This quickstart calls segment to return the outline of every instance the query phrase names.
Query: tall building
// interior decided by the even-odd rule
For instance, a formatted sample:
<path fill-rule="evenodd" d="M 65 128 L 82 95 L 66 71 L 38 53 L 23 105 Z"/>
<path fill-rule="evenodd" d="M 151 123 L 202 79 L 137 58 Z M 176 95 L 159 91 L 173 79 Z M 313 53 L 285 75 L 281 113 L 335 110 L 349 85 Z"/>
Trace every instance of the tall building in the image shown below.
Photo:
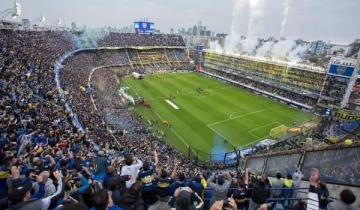
<path fill-rule="evenodd" d="M 311 42 L 310 47 L 310 52 L 312 55 L 316 55 L 317 56 L 325 54 L 328 47 L 327 43 L 323 42 L 325 41 L 318 40 L 318 41 Z"/>

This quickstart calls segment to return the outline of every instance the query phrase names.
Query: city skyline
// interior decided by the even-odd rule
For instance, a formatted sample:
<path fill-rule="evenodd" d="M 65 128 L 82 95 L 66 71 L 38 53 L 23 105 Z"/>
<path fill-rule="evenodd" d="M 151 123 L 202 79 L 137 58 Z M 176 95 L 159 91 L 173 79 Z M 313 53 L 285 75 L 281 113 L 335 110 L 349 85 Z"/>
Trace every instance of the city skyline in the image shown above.
<path fill-rule="evenodd" d="M 20 18 L 37 19 L 44 13 L 46 17 L 45 25 L 54 25 L 60 17 L 63 23 L 70 27 L 71 22 L 75 22 L 79 27 L 84 25 L 95 27 L 110 26 L 120 28 L 131 25 L 133 22 L 142 18 L 147 18 L 151 21 L 155 22 L 155 27 L 165 32 L 170 32 L 170 29 L 185 28 L 191 27 L 201 20 L 208 28 L 219 33 L 230 33 L 233 20 L 233 3 L 240 2 L 246 4 L 251 0 L 201 0 L 193 1 L 185 0 L 180 2 L 176 1 L 156 0 L 140 1 L 142 0 L 122 0 L 118 1 L 112 0 L 97 1 L 93 0 L 76 0 L 78 1 L 63 0 L 60 4 L 53 1 L 43 0 L 32 1 L 18 0 L 22 4 L 23 14 Z M 335 43 L 347 43 L 351 42 L 356 38 L 360 37 L 360 28 L 357 20 L 360 19 L 360 14 L 356 11 L 360 6 L 360 1 L 352 0 L 345 0 L 340 2 L 335 0 L 320 0 L 316 1 L 306 0 L 300 1 L 289 0 L 289 6 L 287 23 L 284 30 L 284 36 L 293 39 L 299 38 L 311 41 L 318 40 L 331 41 Z M 263 16 L 256 22 L 259 26 L 259 37 L 279 36 L 280 26 L 283 13 L 282 8 L 283 4 L 283 0 L 255 0 L 262 3 L 263 10 L 261 14 Z M 11 0 L 2 0 L 0 7 L 1 10 L 11 7 L 14 2 Z M 248 22 L 248 8 L 244 8 L 239 19 L 243 22 Z M 248 32 L 246 25 L 240 28 L 239 33 L 246 36 Z"/>

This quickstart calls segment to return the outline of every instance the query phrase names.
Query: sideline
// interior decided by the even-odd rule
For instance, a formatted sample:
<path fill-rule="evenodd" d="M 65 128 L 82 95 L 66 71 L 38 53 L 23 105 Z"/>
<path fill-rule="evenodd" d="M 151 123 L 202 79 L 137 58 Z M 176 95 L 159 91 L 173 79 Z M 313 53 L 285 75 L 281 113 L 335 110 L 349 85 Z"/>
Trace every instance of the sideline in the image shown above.
<path fill-rule="evenodd" d="M 186 147 L 189 148 L 189 144 L 187 144 L 187 143 L 176 131 L 172 128 L 169 129 L 175 134 L 173 135 L 175 135 L 179 138 Z M 158 117 L 159 117 L 161 121 L 165 121 L 164 120 L 158 112 L 154 111 L 154 112 L 157 116 Z"/>

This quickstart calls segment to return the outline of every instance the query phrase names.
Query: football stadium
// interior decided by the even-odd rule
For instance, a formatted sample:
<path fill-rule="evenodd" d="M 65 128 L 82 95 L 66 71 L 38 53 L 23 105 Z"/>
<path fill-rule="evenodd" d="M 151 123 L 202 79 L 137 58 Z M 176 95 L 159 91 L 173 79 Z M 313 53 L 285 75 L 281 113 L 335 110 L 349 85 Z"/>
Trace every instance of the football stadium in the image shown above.
<path fill-rule="evenodd" d="M 339 10 L 339 4 L 328 3 L 329 10 L 306 13 L 301 9 L 314 3 L 271 2 L 280 8 L 275 9 L 264 2 L 255 0 L 224 1 L 221 5 L 209 1 L 202 9 L 207 11 L 227 4 L 232 10 L 218 14 L 224 25 L 227 16 L 232 18 L 228 33 L 216 33 L 200 21 L 192 27 L 169 28 L 169 32 L 163 31 L 170 19 L 176 18 L 180 8 L 185 7 L 203 18 L 209 18 L 209 13 L 181 4 L 152 2 L 153 10 L 151 18 L 138 18 L 129 23 L 126 14 L 139 14 L 138 0 L 125 4 L 109 0 L 113 6 L 89 0 L 86 5 L 76 2 L 57 4 L 50 2 L 10 2 L 6 0 L 0 8 L 0 209 L 23 210 L 31 209 L 150 210 L 308 210 L 335 210 L 360 209 L 360 39 L 348 40 L 350 44 L 338 44 L 335 36 L 323 33 L 323 40 L 334 38 L 335 41 L 323 41 L 318 38 L 317 30 L 334 30 L 325 24 L 316 25 L 319 15 Z M 298 22 L 303 32 L 291 32 L 288 21 L 299 21 L 293 14 L 309 16 L 318 29 L 306 22 L 306 18 Z M 274 27 L 264 23 L 268 20 L 279 23 L 279 31 L 274 35 Z M 64 21 L 56 17 L 58 9 L 70 10 L 63 15 Z M 360 4 L 351 0 L 346 6 L 349 11 Z M 114 15 L 115 5 L 121 6 L 122 15 Z M 35 13 L 44 8 L 49 15 L 42 14 L 39 18 Z M 193 16 L 189 19 L 171 22 L 171 26 L 185 20 L 186 25 Z M 359 30 L 355 27 L 351 33 L 358 37 Z M 261 30 L 266 31 L 268 38 L 257 33 Z M 222 28 L 213 20 L 211 27 Z M 341 24 L 355 25 L 355 20 Z M 317 35 L 303 40 L 309 33 Z M 119 28 L 119 23 L 132 25 Z M 169 16 L 166 11 L 175 11 Z M 76 15 L 69 9 L 76 9 Z"/>

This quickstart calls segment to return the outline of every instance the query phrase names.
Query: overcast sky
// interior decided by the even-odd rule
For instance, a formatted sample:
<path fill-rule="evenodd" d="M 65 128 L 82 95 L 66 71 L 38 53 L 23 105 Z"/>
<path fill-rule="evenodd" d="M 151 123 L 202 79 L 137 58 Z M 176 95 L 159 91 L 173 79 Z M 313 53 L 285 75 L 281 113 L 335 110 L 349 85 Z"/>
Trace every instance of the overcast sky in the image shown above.
<path fill-rule="evenodd" d="M 74 21 L 77 25 L 100 26 L 114 26 L 118 27 L 129 26 L 132 22 L 141 18 L 146 17 L 155 23 L 157 28 L 163 31 L 168 32 L 172 28 L 188 27 L 194 25 L 200 20 L 210 29 L 219 32 L 229 33 L 231 28 L 233 17 L 233 0 L 118 0 L 18 0 L 22 5 L 23 13 L 22 18 L 34 19 L 41 16 L 44 12 L 46 16 L 46 24 L 54 24 L 58 18 L 62 19 L 64 24 L 69 25 Z M 289 14 L 287 23 L 284 29 L 284 36 L 295 38 L 302 38 L 310 41 L 319 39 L 341 43 L 347 43 L 352 41 L 356 38 L 360 38 L 360 0 L 289 0 Z M 260 18 L 256 22 L 260 36 L 278 36 L 280 32 L 281 24 L 283 17 L 283 0 L 234 0 L 235 1 L 258 1 L 263 2 Z M 245 8 L 236 14 L 234 18 L 242 19 L 239 33 L 247 35 L 247 29 L 249 8 Z M 11 7 L 14 1 L 12 0 L 0 0 L 0 8 L 1 10 Z"/>

